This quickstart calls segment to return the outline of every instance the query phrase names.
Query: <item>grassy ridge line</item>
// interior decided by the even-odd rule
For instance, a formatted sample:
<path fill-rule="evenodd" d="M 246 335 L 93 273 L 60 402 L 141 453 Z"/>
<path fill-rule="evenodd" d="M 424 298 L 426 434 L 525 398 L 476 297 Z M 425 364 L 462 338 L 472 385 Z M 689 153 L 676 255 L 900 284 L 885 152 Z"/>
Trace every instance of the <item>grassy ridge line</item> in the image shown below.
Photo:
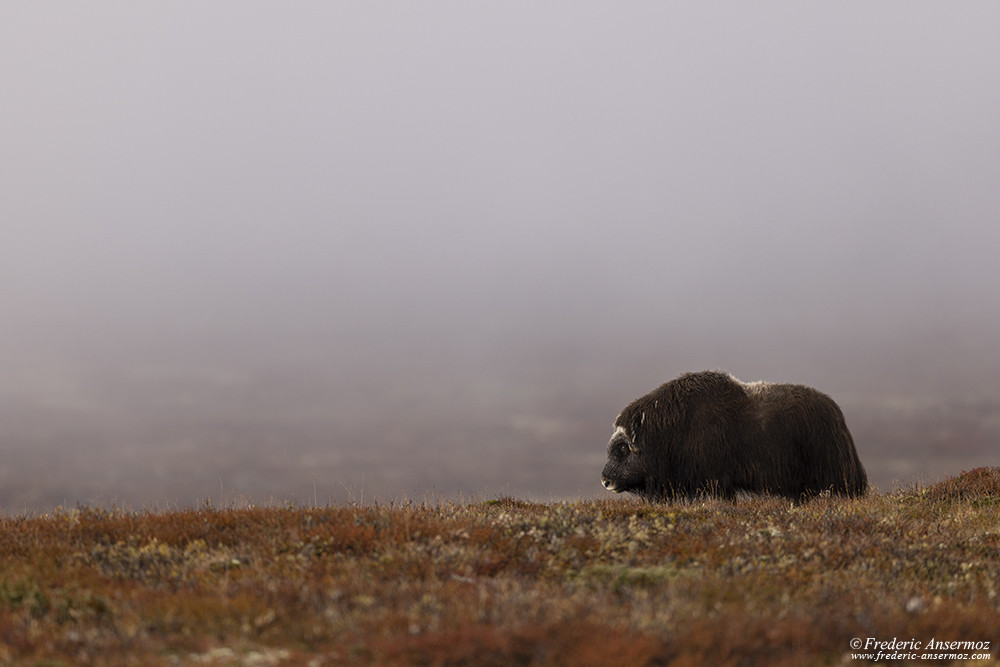
<path fill-rule="evenodd" d="M 383 664 L 468 665 L 551 664 L 831 664 L 849 658 L 851 638 L 989 641 L 995 658 L 1000 640 L 1000 468 L 981 468 L 930 488 L 873 495 L 857 501 L 823 497 L 799 505 L 777 498 L 654 504 L 625 499 L 534 504 L 508 498 L 471 504 L 306 508 L 195 509 L 159 514 L 80 509 L 37 518 L 0 519 L 0 664 L 253 664 L 262 665 Z"/>

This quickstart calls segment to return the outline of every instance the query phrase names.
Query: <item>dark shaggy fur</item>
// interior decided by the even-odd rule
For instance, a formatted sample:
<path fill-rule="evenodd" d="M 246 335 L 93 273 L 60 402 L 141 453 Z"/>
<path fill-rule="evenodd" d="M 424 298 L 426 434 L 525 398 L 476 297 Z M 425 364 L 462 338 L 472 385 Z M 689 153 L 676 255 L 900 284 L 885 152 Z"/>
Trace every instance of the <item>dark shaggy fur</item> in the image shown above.
<path fill-rule="evenodd" d="M 727 373 L 710 371 L 685 374 L 629 404 L 614 421 L 616 430 L 608 446 L 608 461 L 601 476 L 605 488 L 617 492 L 627 491 L 651 500 L 708 493 L 730 498 L 740 491 L 775 494 L 795 498 L 827 492 L 857 497 L 867 493 L 868 479 L 839 406 L 828 396 L 804 385 L 742 382 Z"/>

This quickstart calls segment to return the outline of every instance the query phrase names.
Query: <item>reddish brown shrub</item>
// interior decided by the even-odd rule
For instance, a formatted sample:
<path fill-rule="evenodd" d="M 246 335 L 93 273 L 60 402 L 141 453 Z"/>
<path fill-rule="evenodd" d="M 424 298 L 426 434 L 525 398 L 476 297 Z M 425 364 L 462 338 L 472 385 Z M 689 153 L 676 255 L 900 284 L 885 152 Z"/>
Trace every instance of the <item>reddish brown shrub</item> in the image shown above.
<path fill-rule="evenodd" d="M 470 625 L 435 633 L 420 634 L 387 641 L 375 649 L 377 662 L 389 665 L 424 665 L 438 667 L 537 665 L 600 665 L 607 664 L 640 665 L 666 664 L 663 642 L 651 635 L 632 632 L 623 632 L 586 622 L 576 623 L 565 621 L 546 625 L 512 628 L 493 625 Z"/>
<path fill-rule="evenodd" d="M 926 497 L 933 500 L 972 499 L 985 497 L 1000 498 L 1000 467 L 979 467 L 955 477 L 951 477 L 927 489 Z"/>

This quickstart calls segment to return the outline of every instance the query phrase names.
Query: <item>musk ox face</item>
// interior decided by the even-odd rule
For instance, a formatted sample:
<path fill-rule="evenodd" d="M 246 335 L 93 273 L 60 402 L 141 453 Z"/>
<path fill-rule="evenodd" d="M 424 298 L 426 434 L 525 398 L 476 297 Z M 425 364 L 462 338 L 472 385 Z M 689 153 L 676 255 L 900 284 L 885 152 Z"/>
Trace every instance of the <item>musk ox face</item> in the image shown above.
<path fill-rule="evenodd" d="M 617 493 L 629 491 L 636 492 L 645 487 L 648 481 L 648 471 L 643 469 L 639 450 L 633 439 L 629 437 L 624 427 L 618 425 L 607 446 L 608 461 L 601 475 L 602 484 L 608 490 Z"/>

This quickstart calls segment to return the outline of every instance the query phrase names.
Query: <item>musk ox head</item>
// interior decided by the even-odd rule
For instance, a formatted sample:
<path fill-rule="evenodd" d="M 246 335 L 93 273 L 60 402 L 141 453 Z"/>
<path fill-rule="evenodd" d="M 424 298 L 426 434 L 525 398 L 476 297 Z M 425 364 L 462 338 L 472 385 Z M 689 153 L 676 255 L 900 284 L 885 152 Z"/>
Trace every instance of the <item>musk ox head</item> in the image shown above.
<path fill-rule="evenodd" d="M 617 426 L 607 446 L 608 461 L 601 475 L 602 484 L 608 490 L 617 493 L 628 491 L 637 491 L 645 488 L 648 483 L 649 474 L 643 467 L 640 458 L 640 451 L 633 438 L 629 436 L 625 428 L 621 426 Z"/>
<path fill-rule="evenodd" d="M 607 447 L 607 462 L 601 475 L 603 487 L 616 493 L 630 492 L 652 501 L 707 493 L 732 499 L 741 493 L 770 493 L 795 498 L 829 492 L 859 497 L 867 491 L 867 477 L 840 409 L 830 397 L 807 386 L 764 382 L 744 383 L 727 373 L 707 371 L 682 375 L 630 403 L 614 421 L 614 431 Z"/>

